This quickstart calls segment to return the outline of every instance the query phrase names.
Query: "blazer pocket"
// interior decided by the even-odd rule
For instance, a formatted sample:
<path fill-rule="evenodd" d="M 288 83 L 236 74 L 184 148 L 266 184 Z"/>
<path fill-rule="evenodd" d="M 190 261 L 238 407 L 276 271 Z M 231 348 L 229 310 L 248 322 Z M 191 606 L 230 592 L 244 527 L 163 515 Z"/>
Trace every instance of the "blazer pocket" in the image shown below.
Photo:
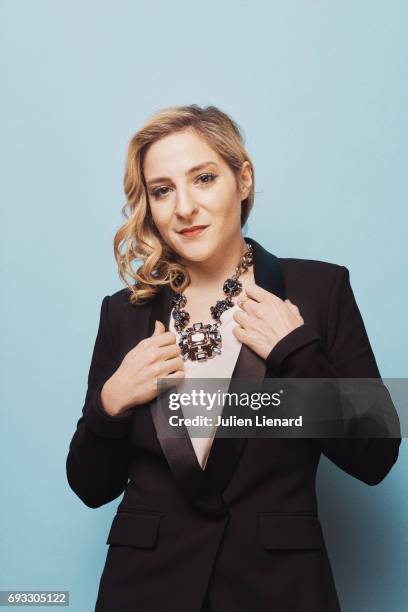
<path fill-rule="evenodd" d="M 137 512 L 139 513 L 120 511 L 114 517 L 106 543 L 107 544 L 130 546 L 142 548 L 153 548 L 156 544 L 158 537 L 161 514 Z"/>
<path fill-rule="evenodd" d="M 325 547 L 320 521 L 316 517 L 304 515 L 276 515 L 265 513 L 260 513 L 259 517 L 260 527 L 260 537 L 263 547 L 267 549 L 284 549 L 288 550 L 303 549 L 321 549 Z"/>

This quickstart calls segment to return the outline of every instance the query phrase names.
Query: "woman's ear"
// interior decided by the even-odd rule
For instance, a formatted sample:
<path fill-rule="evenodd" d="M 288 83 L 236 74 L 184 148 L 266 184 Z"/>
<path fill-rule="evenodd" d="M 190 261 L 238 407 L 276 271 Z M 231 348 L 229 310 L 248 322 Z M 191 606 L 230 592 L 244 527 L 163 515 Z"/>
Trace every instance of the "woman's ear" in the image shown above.
<path fill-rule="evenodd" d="M 250 163 L 246 160 L 243 164 L 241 168 L 240 177 L 240 192 L 244 200 L 248 196 L 250 189 L 252 185 L 252 171 Z"/>

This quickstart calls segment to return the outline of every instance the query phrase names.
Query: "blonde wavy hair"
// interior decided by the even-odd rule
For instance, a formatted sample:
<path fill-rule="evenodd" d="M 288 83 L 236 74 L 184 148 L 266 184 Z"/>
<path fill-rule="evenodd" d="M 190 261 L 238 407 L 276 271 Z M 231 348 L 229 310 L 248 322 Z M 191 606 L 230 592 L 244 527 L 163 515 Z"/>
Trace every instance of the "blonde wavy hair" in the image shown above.
<path fill-rule="evenodd" d="M 188 270 L 177 260 L 177 256 L 162 239 L 152 219 L 143 171 L 143 161 L 149 145 L 167 135 L 189 128 L 194 129 L 224 160 L 234 173 L 238 182 L 238 174 L 244 162 L 248 161 L 251 167 L 253 180 L 249 194 L 241 203 L 241 229 L 246 222 L 254 202 L 254 185 L 255 181 L 253 164 L 244 146 L 242 133 L 236 122 L 215 106 L 200 107 L 194 104 L 187 106 L 175 106 L 162 109 L 154 113 L 129 141 L 124 179 L 124 187 L 126 202 L 120 211 L 126 220 L 116 233 L 114 239 L 114 252 L 120 278 L 125 282 L 130 291 L 129 299 L 132 304 L 139 304 L 151 299 L 160 291 L 161 286 L 169 284 L 174 291 L 183 291 L 190 283 Z M 141 260 L 142 264 L 135 271 L 132 265 L 134 260 Z M 129 283 L 128 276 L 134 281 Z"/>

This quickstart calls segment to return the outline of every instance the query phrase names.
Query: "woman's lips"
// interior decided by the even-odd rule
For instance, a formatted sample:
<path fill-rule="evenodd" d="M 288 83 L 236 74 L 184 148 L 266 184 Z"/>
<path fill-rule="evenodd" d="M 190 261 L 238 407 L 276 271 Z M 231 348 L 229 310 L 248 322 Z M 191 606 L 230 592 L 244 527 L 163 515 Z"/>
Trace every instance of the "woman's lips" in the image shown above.
<path fill-rule="evenodd" d="M 204 227 L 200 227 L 191 231 L 185 231 L 180 233 L 182 236 L 187 237 L 194 237 L 202 233 L 208 226 L 202 226 Z"/>

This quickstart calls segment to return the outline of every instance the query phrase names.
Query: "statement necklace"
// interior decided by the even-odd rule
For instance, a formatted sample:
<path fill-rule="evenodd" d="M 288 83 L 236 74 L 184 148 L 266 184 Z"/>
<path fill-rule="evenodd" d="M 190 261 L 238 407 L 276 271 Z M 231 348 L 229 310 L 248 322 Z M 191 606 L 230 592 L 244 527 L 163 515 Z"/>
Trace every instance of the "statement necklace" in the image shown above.
<path fill-rule="evenodd" d="M 241 261 L 232 277 L 226 279 L 223 285 L 223 290 L 226 295 L 225 299 L 217 301 L 215 306 L 210 307 L 211 316 L 216 322 L 213 324 L 193 323 L 192 327 L 184 329 L 190 320 L 190 314 L 183 309 L 187 303 L 187 298 L 183 293 L 179 293 L 172 297 L 172 302 L 174 306 L 172 314 L 175 324 L 175 328 L 181 337 L 178 343 L 181 349 L 181 354 L 184 361 L 188 359 L 192 361 L 204 361 L 222 353 L 222 337 L 219 329 L 221 325 L 220 318 L 223 312 L 235 305 L 231 298 L 240 294 L 242 290 L 242 284 L 238 279 L 242 272 L 247 270 L 253 263 L 253 250 L 251 244 L 246 243 L 248 249 L 242 257 Z"/>

